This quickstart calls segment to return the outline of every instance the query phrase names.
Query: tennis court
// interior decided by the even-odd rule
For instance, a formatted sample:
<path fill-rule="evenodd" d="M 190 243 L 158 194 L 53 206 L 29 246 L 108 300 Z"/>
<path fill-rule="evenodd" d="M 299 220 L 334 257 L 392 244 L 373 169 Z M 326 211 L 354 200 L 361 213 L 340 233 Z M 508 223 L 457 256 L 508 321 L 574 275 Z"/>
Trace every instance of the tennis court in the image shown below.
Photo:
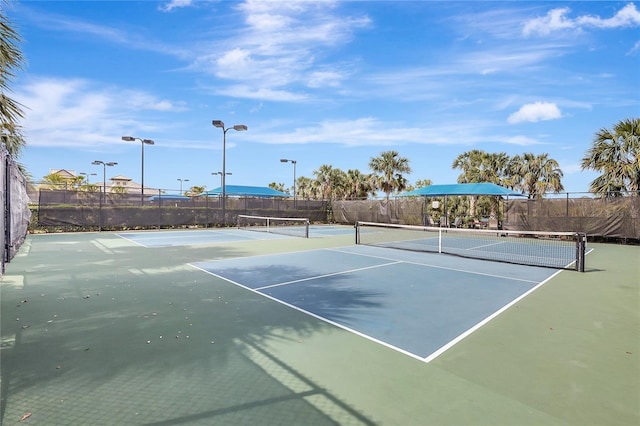
<path fill-rule="evenodd" d="M 8 267 L 0 285 L 1 377 L 0 423 L 8 425 L 251 425 L 255 424 L 360 425 L 567 425 L 635 425 L 640 423 L 640 340 L 639 296 L 640 250 L 637 246 L 590 244 L 585 273 L 527 266 L 358 244 L 353 227 L 313 229 L 311 224 L 309 239 L 237 230 L 204 230 L 30 235 Z"/>
<path fill-rule="evenodd" d="M 302 237 L 305 232 L 304 228 L 289 225 L 284 231 L 273 228 L 269 230 L 263 229 L 253 229 L 254 232 L 243 229 L 228 228 L 224 229 L 165 230 L 164 231 L 122 232 L 117 234 L 122 238 L 144 247 L 186 246 L 204 244 L 222 244 L 249 241 L 287 239 L 293 237 Z M 309 238 L 318 238 L 339 235 L 353 235 L 353 227 L 338 226 L 310 225 L 309 230 Z"/>
<path fill-rule="evenodd" d="M 392 249 L 357 246 L 338 249 L 328 249 L 196 263 L 195 267 L 320 319 L 421 360 L 430 360 L 472 330 L 478 327 L 552 276 L 556 272 L 540 268 L 501 264 L 488 265 L 480 261 L 465 261 L 435 254 L 408 253 Z"/>

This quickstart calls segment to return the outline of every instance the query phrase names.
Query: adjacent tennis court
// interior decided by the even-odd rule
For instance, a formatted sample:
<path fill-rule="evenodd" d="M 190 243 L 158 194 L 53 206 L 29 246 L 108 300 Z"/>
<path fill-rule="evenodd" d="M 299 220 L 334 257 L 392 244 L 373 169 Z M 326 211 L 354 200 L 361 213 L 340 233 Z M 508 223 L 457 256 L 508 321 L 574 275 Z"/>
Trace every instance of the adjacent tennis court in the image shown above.
<path fill-rule="evenodd" d="M 180 246 L 233 243 L 237 242 L 250 241 L 285 239 L 293 237 L 305 237 L 308 228 L 288 224 L 281 227 L 277 226 L 267 227 L 256 226 L 249 228 L 245 227 L 241 229 L 233 228 L 215 229 L 171 230 L 135 232 L 123 232 L 117 233 L 120 237 L 146 248 L 157 247 Z M 310 225 L 308 229 L 308 238 L 317 238 L 340 235 L 353 235 L 353 227 L 344 226 Z"/>

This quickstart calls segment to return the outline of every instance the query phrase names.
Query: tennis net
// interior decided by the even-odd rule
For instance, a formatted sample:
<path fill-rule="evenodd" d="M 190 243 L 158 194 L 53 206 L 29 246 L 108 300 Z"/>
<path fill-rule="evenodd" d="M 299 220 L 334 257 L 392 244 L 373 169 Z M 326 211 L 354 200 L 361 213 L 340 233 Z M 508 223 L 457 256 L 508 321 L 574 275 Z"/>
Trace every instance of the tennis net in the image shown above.
<path fill-rule="evenodd" d="M 275 217 L 264 216 L 242 215 L 237 215 L 237 225 L 238 229 L 263 232 L 309 238 L 309 218 L 297 218 Z"/>
<path fill-rule="evenodd" d="M 586 245 L 586 234 L 569 232 L 547 232 L 467 229 L 461 228 L 442 228 L 363 222 L 356 222 L 356 244 L 370 245 L 414 251 L 442 253 L 472 258 L 518 264 L 547 267 L 559 269 L 573 269 L 584 272 L 584 260 Z"/>

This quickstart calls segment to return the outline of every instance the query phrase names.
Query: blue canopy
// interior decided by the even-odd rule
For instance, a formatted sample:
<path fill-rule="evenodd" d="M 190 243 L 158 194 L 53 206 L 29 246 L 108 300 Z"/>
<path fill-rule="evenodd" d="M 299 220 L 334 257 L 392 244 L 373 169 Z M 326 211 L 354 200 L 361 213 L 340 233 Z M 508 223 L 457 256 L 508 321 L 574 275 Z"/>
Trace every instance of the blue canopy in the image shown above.
<path fill-rule="evenodd" d="M 462 184 L 432 185 L 416 189 L 416 190 L 401 194 L 401 196 L 479 196 L 483 195 L 500 196 L 525 196 L 525 195 L 492 183 L 466 183 Z"/>
<path fill-rule="evenodd" d="M 292 197 L 289 194 L 267 187 L 244 186 L 234 185 L 225 185 L 225 195 L 233 197 L 255 197 L 264 198 L 287 197 Z M 201 196 L 218 196 L 222 195 L 222 187 L 219 187 L 201 194 Z"/>

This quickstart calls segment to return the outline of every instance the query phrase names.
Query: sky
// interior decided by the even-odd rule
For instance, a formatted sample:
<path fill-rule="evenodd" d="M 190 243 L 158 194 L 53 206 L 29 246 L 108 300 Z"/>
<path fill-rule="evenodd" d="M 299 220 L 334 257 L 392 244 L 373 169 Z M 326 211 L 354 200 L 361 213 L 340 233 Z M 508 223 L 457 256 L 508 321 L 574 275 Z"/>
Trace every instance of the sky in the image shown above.
<path fill-rule="evenodd" d="M 107 180 L 119 174 L 141 182 L 143 144 L 123 141 L 122 135 L 154 140 L 155 145 L 144 145 L 144 186 L 174 191 L 194 185 L 219 188 L 224 154 L 227 185 L 266 186 L 274 181 L 292 187 L 294 175 L 310 177 L 323 165 L 370 174 L 369 160 L 391 149 L 408 159 L 412 172 L 405 176 L 411 184 L 428 178 L 435 184 L 455 183 L 461 171 L 450 167 L 458 155 L 476 149 L 492 152 L 546 154 L 560 163 L 566 192 L 586 192 L 597 173 L 581 170 L 580 164 L 599 129 L 610 128 L 623 119 L 640 116 L 640 4 L 623 1 L 510 1 L 205 1 L 23 1 L 1 6 L 24 40 L 20 46 L 27 62 L 12 84 L 10 95 L 24 106 L 23 130 L 28 145 L 19 159 L 36 182 L 55 168 L 90 174 L 90 182 L 101 182 L 105 168 L 91 164 L 94 160 L 119 163 L 106 169 Z M 228 128 L 240 123 L 249 127 L 247 132 L 227 131 L 212 126 L 212 120 L 222 120 Z"/>

